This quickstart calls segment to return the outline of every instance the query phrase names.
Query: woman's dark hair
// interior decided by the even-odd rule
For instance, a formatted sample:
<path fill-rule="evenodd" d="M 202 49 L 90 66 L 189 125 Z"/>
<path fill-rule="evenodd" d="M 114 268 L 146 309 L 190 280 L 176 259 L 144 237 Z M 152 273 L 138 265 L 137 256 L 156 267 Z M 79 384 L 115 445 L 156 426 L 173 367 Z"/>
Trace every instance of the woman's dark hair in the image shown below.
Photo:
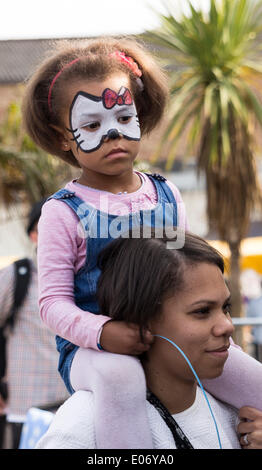
<path fill-rule="evenodd" d="M 222 256 L 202 238 L 189 232 L 185 232 L 185 239 L 183 247 L 178 249 L 167 248 L 169 242 L 175 241 L 167 236 L 157 238 L 152 228 L 151 238 L 119 238 L 109 243 L 99 256 L 98 263 L 101 273 L 98 283 L 97 296 L 101 314 L 110 316 L 113 320 L 121 320 L 139 325 L 141 333 L 148 327 L 150 321 L 161 313 L 161 303 L 168 297 L 173 295 L 183 286 L 184 272 L 185 268 L 200 263 L 209 263 L 218 267 L 224 274 L 224 262 Z"/>

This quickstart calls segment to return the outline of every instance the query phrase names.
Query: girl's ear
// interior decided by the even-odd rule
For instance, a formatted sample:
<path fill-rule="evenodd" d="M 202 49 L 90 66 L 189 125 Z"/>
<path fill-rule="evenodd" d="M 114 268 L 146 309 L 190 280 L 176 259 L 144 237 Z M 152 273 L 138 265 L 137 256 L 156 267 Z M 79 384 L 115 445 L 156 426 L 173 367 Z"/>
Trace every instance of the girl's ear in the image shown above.
<path fill-rule="evenodd" d="M 51 127 L 57 132 L 60 145 L 60 148 L 64 151 L 70 151 L 71 149 L 69 143 L 68 138 L 65 134 L 63 129 L 61 127 L 54 125 L 51 124 L 50 127 Z"/>

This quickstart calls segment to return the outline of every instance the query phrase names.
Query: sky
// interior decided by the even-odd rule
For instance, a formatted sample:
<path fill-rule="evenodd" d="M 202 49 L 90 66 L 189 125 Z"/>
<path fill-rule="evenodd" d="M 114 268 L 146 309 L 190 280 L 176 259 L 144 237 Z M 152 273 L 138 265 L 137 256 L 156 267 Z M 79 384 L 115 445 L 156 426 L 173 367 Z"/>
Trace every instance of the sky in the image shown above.
<path fill-rule="evenodd" d="M 39 0 L 1 0 L 1 15 L 0 40 L 19 39 L 94 36 L 104 34 L 136 34 L 158 26 L 157 16 L 153 9 L 164 12 L 163 0 Z M 179 12 L 185 6 L 185 0 L 169 0 Z M 192 0 L 197 4 L 207 4 L 210 0 Z"/>

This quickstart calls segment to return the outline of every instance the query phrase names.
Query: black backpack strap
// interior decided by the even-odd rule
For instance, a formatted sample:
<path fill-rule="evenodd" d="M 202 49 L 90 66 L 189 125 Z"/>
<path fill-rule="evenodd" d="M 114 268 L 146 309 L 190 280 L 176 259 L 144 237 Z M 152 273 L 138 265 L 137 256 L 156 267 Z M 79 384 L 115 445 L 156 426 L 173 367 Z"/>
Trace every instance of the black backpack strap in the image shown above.
<path fill-rule="evenodd" d="M 4 327 L 0 328 L 0 381 L 1 383 L 1 379 L 5 376 L 6 368 L 6 338 L 4 332 Z M 1 385 L 0 388 L 0 396 L 2 395 L 1 390 Z"/>
<path fill-rule="evenodd" d="M 14 325 L 16 313 L 22 304 L 27 294 L 30 281 L 31 277 L 31 264 L 29 258 L 26 258 L 15 261 L 14 265 L 15 269 L 15 281 L 13 303 L 10 313 L 5 326 L 10 326 L 12 329 Z"/>

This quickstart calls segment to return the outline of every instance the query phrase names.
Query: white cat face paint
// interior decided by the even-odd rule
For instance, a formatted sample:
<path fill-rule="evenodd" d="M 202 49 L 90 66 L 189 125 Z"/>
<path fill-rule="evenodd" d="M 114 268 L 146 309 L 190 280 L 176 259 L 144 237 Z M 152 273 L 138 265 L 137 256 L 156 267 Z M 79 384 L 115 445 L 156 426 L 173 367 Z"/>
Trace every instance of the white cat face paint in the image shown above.
<path fill-rule="evenodd" d="M 134 140 L 139 141 L 141 137 L 139 122 L 135 105 L 130 92 L 127 88 L 121 87 L 118 94 L 111 89 L 107 88 L 103 91 L 102 96 L 97 96 L 81 91 L 76 94 L 71 105 L 69 118 L 70 126 L 69 130 L 73 136 L 71 140 L 77 142 L 77 151 L 79 148 L 84 152 L 92 152 L 100 148 L 106 138 L 113 139 L 121 136 L 129 140 Z"/>

